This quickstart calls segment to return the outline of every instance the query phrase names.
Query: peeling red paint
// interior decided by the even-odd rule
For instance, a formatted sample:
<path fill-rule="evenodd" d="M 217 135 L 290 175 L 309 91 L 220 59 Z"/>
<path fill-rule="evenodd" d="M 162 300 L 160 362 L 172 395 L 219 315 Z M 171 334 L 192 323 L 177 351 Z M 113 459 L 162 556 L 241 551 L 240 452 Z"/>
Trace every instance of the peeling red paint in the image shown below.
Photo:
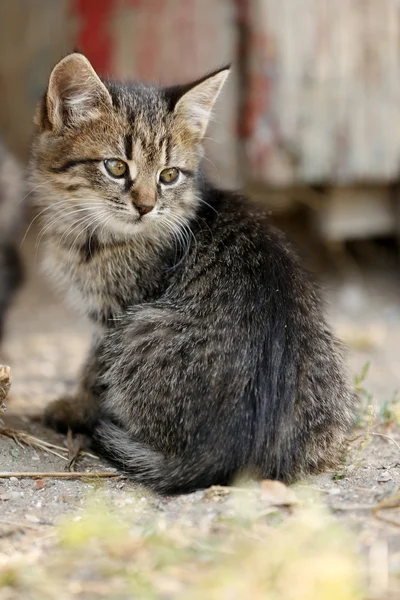
<path fill-rule="evenodd" d="M 77 16 L 80 24 L 80 28 L 76 40 L 77 47 L 88 57 L 97 71 L 102 75 L 110 74 L 111 60 L 113 52 L 113 42 L 110 30 L 110 22 L 114 8 L 117 3 L 113 0 L 71 0 L 73 13 Z"/>

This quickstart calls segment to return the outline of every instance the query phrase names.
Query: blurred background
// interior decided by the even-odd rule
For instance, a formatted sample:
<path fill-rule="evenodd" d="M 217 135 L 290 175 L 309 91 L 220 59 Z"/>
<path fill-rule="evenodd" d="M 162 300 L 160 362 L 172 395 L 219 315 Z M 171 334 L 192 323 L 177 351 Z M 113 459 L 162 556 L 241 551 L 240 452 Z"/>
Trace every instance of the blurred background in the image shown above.
<path fill-rule="evenodd" d="M 205 169 L 219 186 L 240 187 L 266 205 L 274 221 L 296 241 L 307 264 L 325 284 L 332 322 L 351 349 L 351 370 L 359 370 L 367 360 L 371 360 L 371 385 L 377 394 L 388 394 L 398 383 L 396 356 L 400 335 L 400 300 L 398 243 L 400 228 L 400 0 L 150 0 L 15 0 L 0 2 L 0 137 L 24 166 L 28 157 L 34 107 L 45 88 L 52 66 L 75 47 L 87 55 L 100 75 L 124 80 L 133 78 L 168 84 L 190 80 L 231 61 L 234 71 L 217 105 L 215 119 L 207 133 Z M 26 346 L 27 322 L 34 313 L 35 328 L 50 336 L 50 329 L 60 332 L 63 321 L 70 334 L 75 329 L 82 336 L 81 326 L 58 300 L 49 300 L 51 293 L 43 282 L 36 265 L 35 226 L 23 245 L 28 283 L 22 291 L 10 316 L 8 350 L 14 357 Z M 70 371 L 61 357 L 54 374 L 66 369 L 72 378 L 81 352 L 73 353 Z M 28 307 L 29 319 L 21 316 L 24 307 Z M 53 322 L 48 316 L 53 308 L 56 312 Z M 54 392 L 55 378 L 48 387 Z M 41 302 L 46 289 L 46 303 Z"/>

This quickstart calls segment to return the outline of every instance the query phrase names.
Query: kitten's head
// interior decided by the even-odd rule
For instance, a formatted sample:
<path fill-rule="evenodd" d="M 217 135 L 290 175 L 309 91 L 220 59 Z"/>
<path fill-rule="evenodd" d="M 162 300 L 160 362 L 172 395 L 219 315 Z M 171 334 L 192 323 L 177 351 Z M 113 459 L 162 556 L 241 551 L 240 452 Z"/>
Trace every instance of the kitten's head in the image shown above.
<path fill-rule="evenodd" d="M 143 231 L 155 236 L 169 231 L 193 215 L 197 204 L 197 178 L 203 138 L 213 105 L 229 71 L 225 68 L 191 84 L 169 88 L 159 88 L 143 84 L 124 85 L 101 81 L 89 62 L 82 54 L 74 53 L 61 60 L 52 71 L 46 94 L 36 114 L 37 133 L 34 140 L 31 165 L 31 173 L 43 215 L 49 223 L 49 228 L 53 234 L 62 234 L 72 242 L 94 232 L 102 238 L 133 237 Z"/>

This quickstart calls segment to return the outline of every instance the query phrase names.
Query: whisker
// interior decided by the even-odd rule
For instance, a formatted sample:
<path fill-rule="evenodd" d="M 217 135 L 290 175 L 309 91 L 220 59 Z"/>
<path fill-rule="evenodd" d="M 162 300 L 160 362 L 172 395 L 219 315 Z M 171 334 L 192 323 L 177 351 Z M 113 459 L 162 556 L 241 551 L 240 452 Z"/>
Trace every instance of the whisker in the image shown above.
<path fill-rule="evenodd" d="M 88 229 L 90 225 L 96 223 L 101 215 L 97 213 L 90 213 L 92 214 L 86 215 L 73 224 L 63 235 L 59 242 L 58 247 L 59 249 L 64 239 L 71 235 L 77 228 L 78 232 L 71 245 L 71 249 L 75 247 L 76 242 L 80 235 L 84 234 Z"/>
<path fill-rule="evenodd" d="M 79 220 L 79 221 L 72 224 L 59 240 L 57 247 L 59 249 L 63 240 L 65 233 L 70 233 L 85 222 L 85 221 L 90 219 L 93 215 L 86 215 L 80 219 Z M 38 250 L 39 252 L 39 247 L 43 237 L 43 233 L 38 241 L 36 248 L 35 259 L 36 260 L 37 260 Z M 62 217 L 57 220 L 58 221 L 62 221 Z"/>
<path fill-rule="evenodd" d="M 42 237 L 46 231 L 50 229 L 58 222 L 60 222 L 64 220 L 68 217 L 80 212 L 93 210 L 93 208 L 98 207 L 96 208 L 101 208 L 101 207 L 100 203 L 99 205 L 94 205 L 78 209 L 73 210 L 67 213 L 62 212 L 56 216 L 56 218 L 51 221 L 52 222 L 46 224 L 42 229 L 40 233 L 40 237 Z"/>
<path fill-rule="evenodd" d="M 20 244 L 21 248 L 23 244 L 34 222 L 44 213 L 48 210 L 52 209 L 53 207 L 67 202 L 67 200 L 62 200 L 57 202 L 56 202 L 45 208 L 36 215 L 31 221 L 24 235 Z"/>
<path fill-rule="evenodd" d="M 47 232 L 58 223 L 64 221 L 67 217 L 75 214 L 82 211 L 91 211 L 95 207 L 99 208 L 102 205 L 97 205 L 93 204 L 93 205 L 80 209 L 76 209 L 67 213 L 62 211 L 61 214 L 56 215 L 56 218 L 51 221 L 44 226 L 40 232 L 36 244 L 36 255 L 42 239 Z M 61 238 L 59 246 L 65 235 L 67 235 L 71 228 L 74 228 L 74 225 L 78 222 L 74 221 L 63 235 Z M 78 224 L 82 221 L 79 219 Z"/>
<path fill-rule="evenodd" d="M 47 185 L 48 183 L 48 181 L 47 181 L 40 184 L 39 184 L 29 191 L 27 194 L 17 201 L 18 203 L 19 204 L 20 204 L 33 193 L 38 189 Z M 24 185 L 25 189 L 27 188 Z"/>
<path fill-rule="evenodd" d="M 181 242 L 182 247 L 183 251 L 183 255 L 179 261 L 174 266 L 169 268 L 168 270 L 172 270 L 177 268 L 182 262 L 186 257 L 190 249 L 190 235 L 197 247 L 197 241 L 193 232 L 188 224 L 183 217 L 177 215 L 172 213 L 168 217 L 165 221 L 171 225 L 175 225 L 178 226 L 174 230 Z"/>
<path fill-rule="evenodd" d="M 22 247 L 31 228 L 37 219 L 47 211 L 54 209 L 54 207 L 60 206 L 60 205 L 69 203 L 71 199 L 67 198 L 52 203 L 48 206 L 43 209 L 36 215 L 34 217 L 27 228 L 23 237 L 20 244 L 20 247 Z M 82 202 L 83 206 L 86 202 L 86 200 L 85 200 Z M 90 205 L 94 206 L 94 204 Z M 100 203 L 99 199 L 98 202 Z"/>
<path fill-rule="evenodd" d="M 88 217 L 80 224 L 82 229 L 78 233 L 71 245 L 70 250 L 76 247 L 76 243 L 80 235 L 85 232 L 92 228 L 92 226 L 98 223 L 94 230 L 100 225 L 104 222 L 103 220 L 103 212 L 99 213 L 96 213 Z"/>
<path fill-rule="evenodd" d="M 215 212 L 219 218 L 219 213 L 215 208 L 200 197 L 198 196 L 196 196 L 196 200 L 205 205 Z"/>
<path fill-rule="evenodd" d="M 89 237 L 88 244 L 88 245 L 90 256 L 92 256 L 91 247 L 91 241 L 96 230 L 98 229 L 99 225 L 103 224 L 103 226 L 100 232 L 104 231 L 105 226 L 108 225 L 109 221 L 112 219 L 112 215 L 106 216 L 108 215 L 105 215 L 105 219 L 101 220 L 99 224 L 92 231 Z M 99 217 L 103 217 L 102 213 Z"/>

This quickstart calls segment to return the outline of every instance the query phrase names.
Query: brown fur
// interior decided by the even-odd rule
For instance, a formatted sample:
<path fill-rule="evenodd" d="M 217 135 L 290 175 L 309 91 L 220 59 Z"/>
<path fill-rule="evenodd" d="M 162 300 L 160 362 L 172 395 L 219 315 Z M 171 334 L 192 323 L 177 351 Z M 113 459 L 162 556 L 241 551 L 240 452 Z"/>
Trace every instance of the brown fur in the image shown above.
<path fill-rule="evenodd" d="M 336 464 L 353 419 L 354 395 L 347 382 L 338 345 L 327 326 L 317 290 L 283 236 L 270 225 L 264 211 L 243 197 L 213 188 L 200 176 L 201 144 L 213 103 L 227 74 L 225 69 L 184 87 L 161 89 L 143 84 L 123 85 L 101 81 L 83 56 L 71 55 L 55 66 L 37 118 L 37 133 L 33 147 L 31 169 L 33 183 L 41 185 L 38 196 L 45 242 L 45 260 L 50 273 L 76 303 L 99 327 L 76 399 L 55 403 L 45 412 L 49 425 L 86 430 L 103 453 L 140 481 L 161 492 L 187 491 L 213 484 L 224 484 L 244 473 L 290 481 L 309 472 L 318 471 Z M 106 169 L 109 159 L 123 160 L 128 169 L 122 178 L 114 179 Z M 162 184 L 158 175 L 166 166 L 180 169 L 179 178 L 171 185 Z M 141 215 L 137 207 L 156 197 L 154 209 Z"/>

